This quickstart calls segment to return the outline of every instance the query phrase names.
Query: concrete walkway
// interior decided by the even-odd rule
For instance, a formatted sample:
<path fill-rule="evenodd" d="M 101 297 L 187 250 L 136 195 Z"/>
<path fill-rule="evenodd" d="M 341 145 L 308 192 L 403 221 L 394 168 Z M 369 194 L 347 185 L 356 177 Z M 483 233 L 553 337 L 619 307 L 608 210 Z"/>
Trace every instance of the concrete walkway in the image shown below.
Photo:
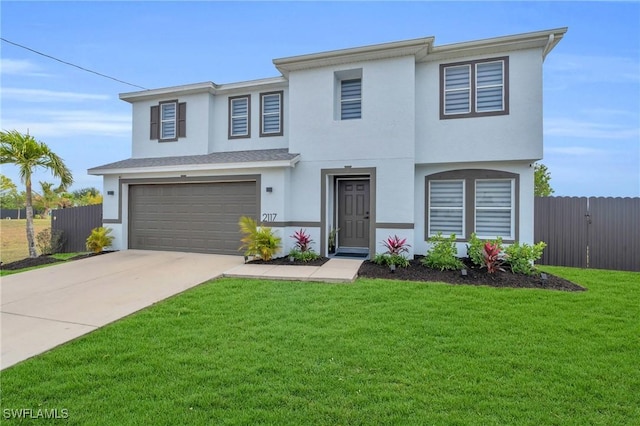
<path fill-rule="evenodd" d="M 321 266 L 301 266 L 279 265 L 255 264 L 244 264 L 229 270 L 224 273 L 224 277 L 234 277 L 257 278 L 283 280 L 306 281 L 313 281 L 339 283 L 346 283 L 353 282 L 357 276 L 358 270 L 363 260 L 341 259 L 332 259 Z"/>
<path fill-rule="evenodd" d="M 1 278 L 1 304 L 0 309 L 1 331 L 1 350 L 0 369 L 3 369 L 69 341 L 114 321 L 213 278 L 224 276 L 255 278 L 337 282 L 353 282 L 362 261 L 356 260 L 332 259 L 321 267 L 253 265 L 244 263 L 242 257 L 190 253 L 126 250 L 76 261 L 58 264 Z"/>

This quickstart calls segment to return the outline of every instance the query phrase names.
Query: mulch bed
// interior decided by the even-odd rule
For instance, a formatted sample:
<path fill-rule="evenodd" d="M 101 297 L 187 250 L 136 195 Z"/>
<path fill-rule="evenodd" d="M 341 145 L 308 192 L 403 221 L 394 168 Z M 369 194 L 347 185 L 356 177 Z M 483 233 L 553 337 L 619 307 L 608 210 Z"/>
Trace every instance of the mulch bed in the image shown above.
<path fill-rule="evenodd" d="M 329 261 L 330 259 L 326 257 L 321 257 L 313 261 L 304 262 L 295 260 L 295 258 L 293 262 L 290 261 L 288 256 L 271 259 L 270 261 L 266 261 L 259 259 L 254 260 L 247 262 L 250 264 L 267 264 L 278 265 L 301 266 L 321 266 L 325 263 Z"/>
<path fill-rule="evenodd" d="M 111 252 L 112 251 L 104 251 L 99 253 L 88 253 L 75 256 L 66 260 L 62 260 L 54 258 L 48 255 L 42 255 L 35 258 L 27 258 L 17 261 L 6 264 L 0 264 L 0 270 L 16 270 L 50 264 L 82 259 L 99 255 L 104 254 Z"/>
<path fill-rule="evenodd" d="M 508 267 L 504 268 L 507 272 L 498 271 L 494 274 L 489 274 L 485 268 L 481 269 L 472 264 L 469 259 L 463 259 L 467 270 L 467 276 L 462 276 L 460 271 L 441 271 L 428 268 L 420 263 L 420 257 L 410 261 L 410 266 L 406 268 L 398 268 L 392 273 L 388 267 L 379 265 L 366 260 L 361 266 L 358 273 L 359 277 L 428 282 L 442 282 L 457 285 L 478 285 L 508 288 L 532 288 L 567 291 L 586 291 L 585 288 L 567 280 L 547 273 L 547 280 L 543 281 L 539 274 L 532 275 L 516 274 L 509 271 Z"/>

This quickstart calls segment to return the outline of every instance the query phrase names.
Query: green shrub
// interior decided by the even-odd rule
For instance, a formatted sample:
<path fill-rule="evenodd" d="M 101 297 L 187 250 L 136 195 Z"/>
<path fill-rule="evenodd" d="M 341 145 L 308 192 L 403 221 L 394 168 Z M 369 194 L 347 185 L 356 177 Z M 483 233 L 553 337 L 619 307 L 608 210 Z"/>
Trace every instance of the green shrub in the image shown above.
<path fill-rule="evenodd" d="M 86 241 L 86 249 L 95 253 L 100 253 L 104 248 L 109 246 L 112 244 L 114 237 L 110 235 L 112 228 L 99 227 L 93 229 L 90 235 Z"/>
<path fill-rule="evenodd" d="M 243 216 L 239 222 L 240 230 L 244 235 L 241 240 L 242 244 L 239 250 L 245 250 L 245 256 L 251 256 L 258 257 L 263 260 L 267 261 L 271 260 L 274 255 L 281 247 L 281 238 L 275 235 L 272 229 L 268 227 L 258 226 L 255 220 L 249 217 Z"/>
<path fill-rule="evenodd" d="M 498 237 L 493 240 L 483 240 L 479 239 L 475 233 L 472 233 L 467 245 L 467 255 L 475 266 L 481 267 L 486 266 L 485 262 L 484 251 L 484 245 L 488 242 L 499 247 L 499 251 L 501 252 L 505 251 L 502 245 L 502 238 Z"/>
<path fill-rule="evenodd" d="M 409 267 L 410 263 L 409 259 L 401 255 L 397 254 L 381 253 L 377 253 L 371 261 L 379 265 L 384 265 L 389 266 L 394 265 L 397 267 Z"/>
<path fill-rule="evenodd" d="M 546 243 L 540 242 L 532 246 L 525 243 L 521 244 L 516 242 L 506 248 L 505 253 L 506 251 L 507 260 L 513 273 L 520 273 L 528 275 L 532 275 L 536 270 L 534 263 L 537 260 L 542 256 L 544 248 L 546 247 Z"/>
<path fill-rule="evenodd" d="M 289 257 L 293 257 L 296 261 L 307 262 L 312 261 L 318 259 L 320 256 L 311 249 L 303 251 L 297 248 L 293 248 L 289 253 Z"/>
<path fill-rule="evenodd" d="M 457 270 L 461 269 L 465 266 L 457 256 L 457 249 L 455 243 L 456 238 L 455 234 L 451 234 L 450 237 L 443 237 L 439 231 L 438 234 L 430 238 L 428 241 L 432 246 L 428 251 L 426 255 L 421 262 L 424 265 L 431 268 L 443 270 Z"/>
<path fill-rule="evenodd" d="M 64 242 L 63 237 L 63 231 L 59 230 L 51 230 L 50 228 L 46 228 L 37 234 L 36 239 L 36 244 L 39 251 L 41 255 L 48 255 L 52 254 L 59 253 L 62 248 Z"/>

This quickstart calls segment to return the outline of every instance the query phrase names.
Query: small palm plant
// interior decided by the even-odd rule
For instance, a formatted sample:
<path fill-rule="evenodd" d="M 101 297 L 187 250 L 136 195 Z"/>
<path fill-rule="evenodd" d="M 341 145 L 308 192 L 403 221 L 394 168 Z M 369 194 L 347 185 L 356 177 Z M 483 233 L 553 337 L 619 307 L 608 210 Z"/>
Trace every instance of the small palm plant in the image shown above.
<path fill-rule="evenodd" d="M 109 246 L 112 244 L 114 237 L 110 235 L 112 228 L 99 227 L 93 229 L 90 234 L 86 241 L 86 246 L 87 250 L 98 253 L 102 252 L 104 248 Z"/>
<path fill-rule="evenodd" d="M 241 240 L 242 244 L 239 250 L 245 250 L 245 256 L 251 256 L 258 257 L 263 260 L 269 261 L 281 247 L 281 238 L 274 234 L 271 228 L 262 226 L 258 226 L 255 220 L 246 216 L 242 216 L 239 221 L 240 230 L 244 235 Z"/>

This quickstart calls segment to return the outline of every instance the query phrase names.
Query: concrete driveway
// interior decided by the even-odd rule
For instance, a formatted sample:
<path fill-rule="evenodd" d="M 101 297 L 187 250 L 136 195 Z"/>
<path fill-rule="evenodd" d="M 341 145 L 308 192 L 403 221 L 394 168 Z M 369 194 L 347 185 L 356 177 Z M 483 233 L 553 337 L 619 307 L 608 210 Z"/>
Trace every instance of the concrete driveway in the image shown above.
<path fill-rule="evenodd" d="M 243 257 L 189 253 L 125 250 L 3 277 L 1 281 L 1 352 L 0 369 L 5 368 L 43 352 L 208 280 L 219 276 L 226 271 L 244 263 Z"/>

